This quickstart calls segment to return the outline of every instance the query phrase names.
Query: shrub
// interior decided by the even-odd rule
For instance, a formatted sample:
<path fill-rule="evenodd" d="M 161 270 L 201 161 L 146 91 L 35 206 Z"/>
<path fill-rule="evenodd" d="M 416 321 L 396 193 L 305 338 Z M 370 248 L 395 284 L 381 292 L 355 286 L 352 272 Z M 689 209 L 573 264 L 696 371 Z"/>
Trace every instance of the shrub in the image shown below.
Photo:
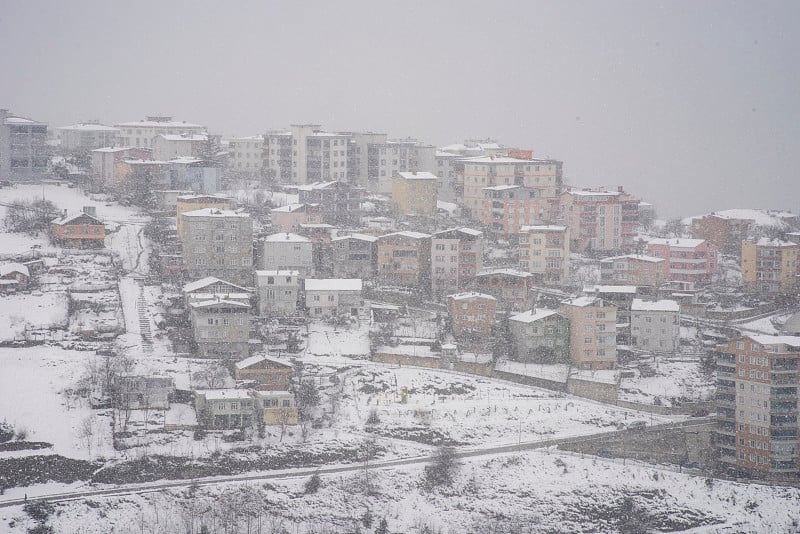
<path fill-rule="evenodd" d="M 13 438 L 15 433 L 13 428 L 10 424 L 6 422 L 2 422 L 0 425 L 0 443 L 4 443 L 9 441 Z"/>
<path fill-rule="evenodd" d="M 28 503 L 24 505 L 23 510 L 34 520 L 40 523 L 46 522 L 54 510 L 54 506 L 49 502 L 42 500 L 36 500 Z"/>
<path fill-rule="evenodd" d="M 449 447 L 440 447 L 437 452 L 437 456 L 432 464 L 425 466 L 424 471 L 424 483 L 430 488 L 440 486 L 451 486 L 454 480 L 454 476 L 459 464 L 456 460 L 455 453 L 453 449 Z"/>
<path fill-rule="evenodd" d="M 312 494 L 316 493 L 321 486 L 321 478 L 318 473 L 314 473 L 305 483 L 304 488 L 305 494 Z"/>

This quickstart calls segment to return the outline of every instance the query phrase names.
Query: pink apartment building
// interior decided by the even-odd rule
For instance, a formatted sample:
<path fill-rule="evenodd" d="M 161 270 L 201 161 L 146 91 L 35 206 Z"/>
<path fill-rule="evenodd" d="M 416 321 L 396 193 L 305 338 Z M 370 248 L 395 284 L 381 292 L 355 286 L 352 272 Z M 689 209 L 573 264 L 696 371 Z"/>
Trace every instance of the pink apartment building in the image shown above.
<path fill-rule="evenodd" d="M 664 258 L 663 271 L 664 281 L 679 281 L 692 282 L 697 285 L 705 285 L 710 284 L 714 275 L 718 270 L 718 248 L 706 240 L 700 239 L 672 238 L 658 238 L 649 240 L 647 247 L 648 255 Z"/>

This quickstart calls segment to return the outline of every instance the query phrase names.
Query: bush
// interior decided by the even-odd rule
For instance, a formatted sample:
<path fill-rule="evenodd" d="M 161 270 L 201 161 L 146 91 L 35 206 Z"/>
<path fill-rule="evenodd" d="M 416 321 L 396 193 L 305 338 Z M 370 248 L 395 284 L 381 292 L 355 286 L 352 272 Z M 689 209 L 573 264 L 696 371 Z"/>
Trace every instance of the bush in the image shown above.
<path fill-rule="evenodd" d="M 321 486 L 321 478 L 318 473 L 314 473 L 305 483 L 304 488 L 305 494 L 312 494 L 316 493 Z"/>
<path fill-rule="evenodd" d="M 453 449 L 449 447 L 440 447 L 437 452 L 437 456 L 432 464 L 425 466 L 424 471 L 424 481 L 426 486 L 430 488 L 440 486 L 451 486 L 454 480 L 454 476 L 459 464 L 456 460 L 455 453 Z"/>
<path fill-rule="evenodd" d="M 0 443 L 4 443 L 9 441 L 13 438 L 15 433 L 13 428 L 10 424 L 6 422 L 2 422 L 0 425 Z"/>
<path fill-rule="evenodd" d="M 40 523 L 46 522 L 54 510 L 54 506 L 49 502 L 42 500 L 36 500 L 28 503 L 24 505 L 23 510 L 34 520 Z"/>
<path fill-rule="evenodd" d="M 380 418 L 378 414 L 376 409 L 373 408 L 370 412 L 366 421 L 366 427 L 372 427 L 380 423 Z"/>

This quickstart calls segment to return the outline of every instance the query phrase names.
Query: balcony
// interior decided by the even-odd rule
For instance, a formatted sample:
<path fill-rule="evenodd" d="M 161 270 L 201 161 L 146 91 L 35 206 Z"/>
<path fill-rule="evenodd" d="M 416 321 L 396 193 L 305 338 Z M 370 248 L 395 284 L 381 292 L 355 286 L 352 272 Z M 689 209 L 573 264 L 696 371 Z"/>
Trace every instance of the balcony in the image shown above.
<path fill-rule="evenodd" d="M 796 441 L 798 435 L 797 428 L 790 428 L 776 427 L 770 426 L 770 436 L 771 440 L 780 441 Z"/>
<path fill-rule="evenodd" d="M 720 422 L 716 430 L 718 434 L 731 435 L 736 435 L 736 428 L 734 423 L 726 422 Z"/>

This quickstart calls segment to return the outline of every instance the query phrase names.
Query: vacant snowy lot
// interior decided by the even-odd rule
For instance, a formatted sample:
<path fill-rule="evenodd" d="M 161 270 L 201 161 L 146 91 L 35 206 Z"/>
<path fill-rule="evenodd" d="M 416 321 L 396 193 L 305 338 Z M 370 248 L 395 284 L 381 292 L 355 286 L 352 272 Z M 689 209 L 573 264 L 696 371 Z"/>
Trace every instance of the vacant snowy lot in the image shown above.
<path fill-rule="evenodd" d="M 661 404 L 665 406 L 672 406 L 680 402 L 692 402 L 712 400 L 715 389 L 713 373 L 704 373 L 700 361 L 688 359 L 686 360 L 672 359 L 657 356 L 650 360 L 642 362 L 638 367 L 634 364 L 627 367 L 635 376 L 621 379 L 619 389 L 619 399 L 646 404 Z"/>
<path fill-rule="evenodd" d="M 24 338 L 24 331 L 29 330 L 53 330 L 66 328 L 68 321 L 68 298 L 65 292 L 55 292 L 32 294 L 16 294 L 0 296 L 0 342 L 6 342 Z"/>

